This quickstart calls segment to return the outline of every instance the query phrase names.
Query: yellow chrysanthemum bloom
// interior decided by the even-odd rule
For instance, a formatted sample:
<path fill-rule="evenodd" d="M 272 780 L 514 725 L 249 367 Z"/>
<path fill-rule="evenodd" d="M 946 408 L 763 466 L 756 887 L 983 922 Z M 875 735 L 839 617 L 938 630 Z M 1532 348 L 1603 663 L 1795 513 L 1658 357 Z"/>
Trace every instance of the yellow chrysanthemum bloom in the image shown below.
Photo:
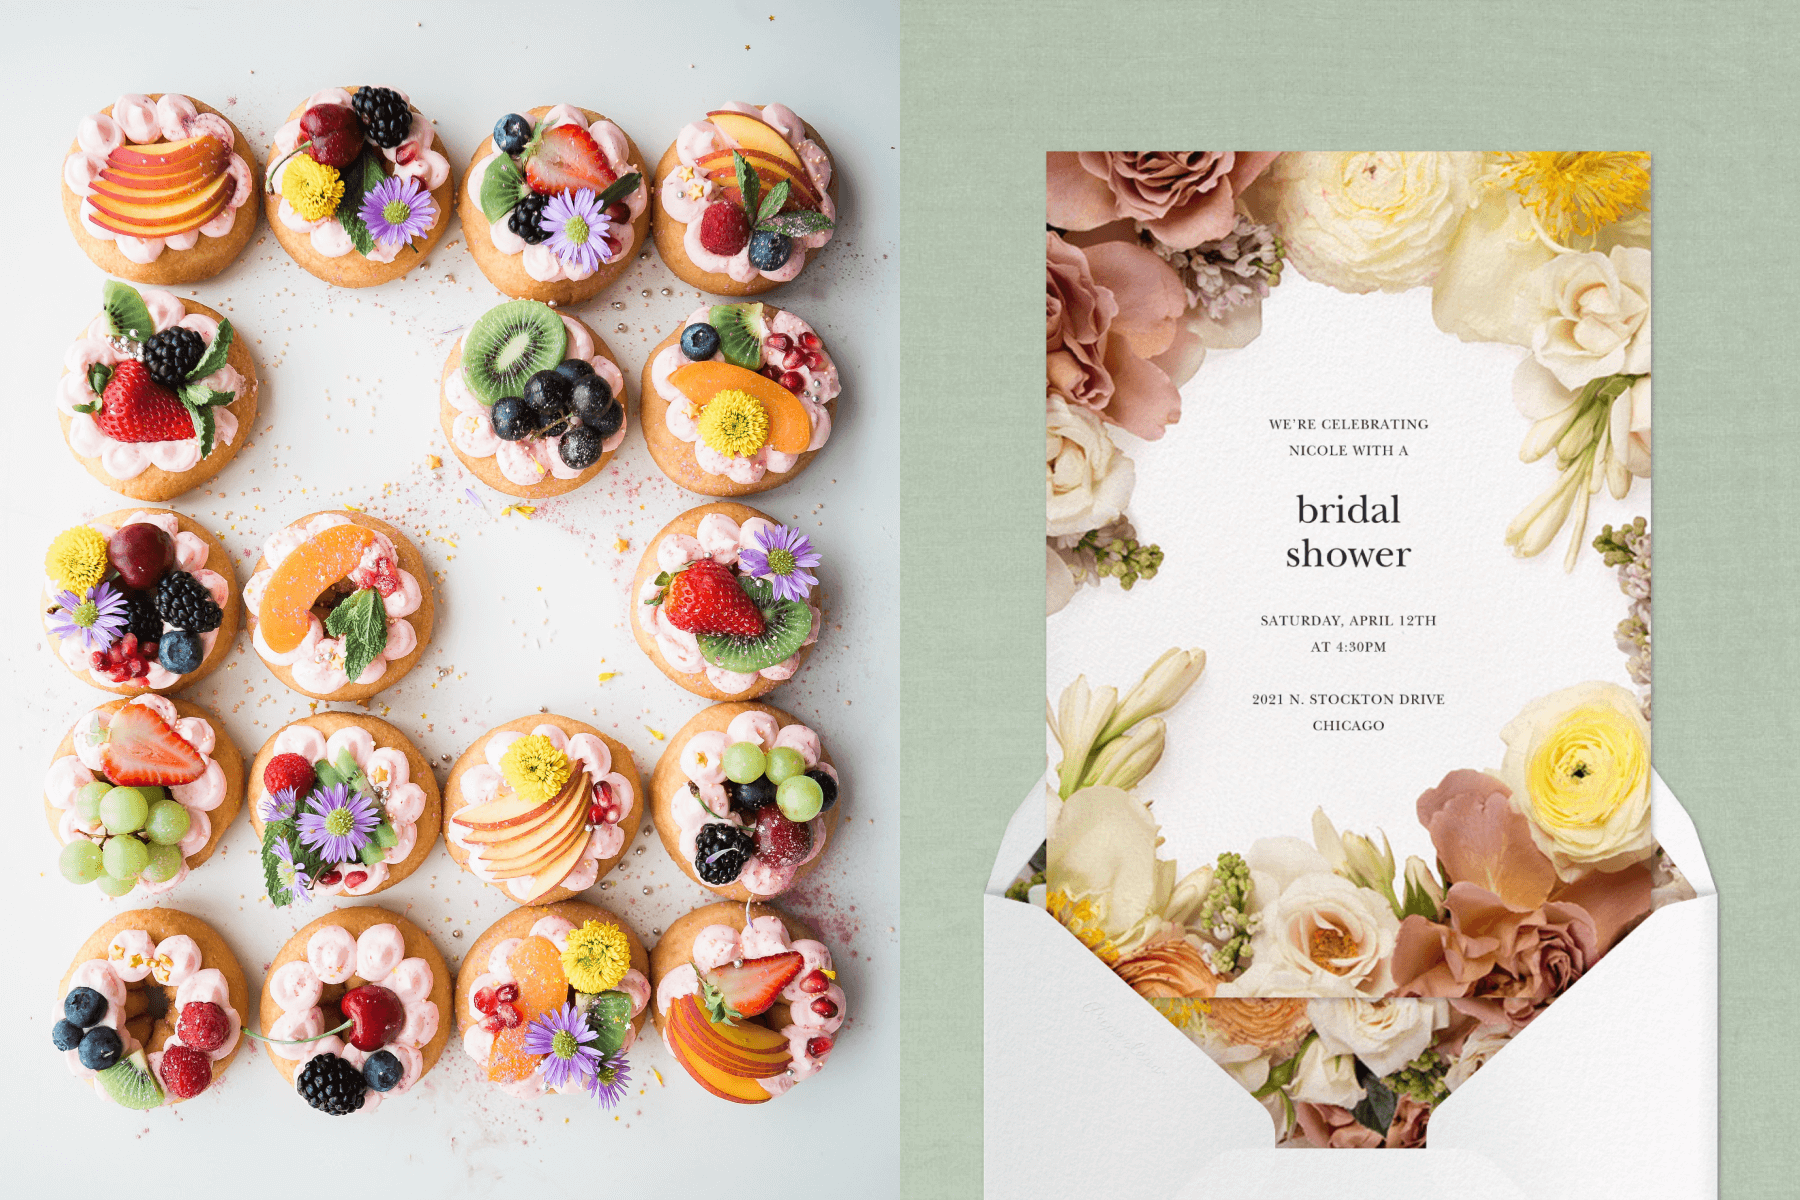
<path fill-rule="evenodd" d="M 1546 232 L 1561 243 L 1576 235 L 1586 236 L 1647 207 L 1650 185 L 1650 156 L 1648 152 L 1563 152 L 1502 152 L 1496 155 L 1501 180 L 1520 196 L 1522 204 L 1534 214 Z"/>
<path fill-rule="evenodd" d="M 591 994 L 607 991 L 617 986 L 631 966 L 630 943 L 625 933 L 618 925 L 591 920 L 568 934 L 561 959 L 564 972 L 572 986 L 579 992 Z"/>
<path fill-rule="evenodd" d="M 706 406 L 698 421 L 698 434 L 702 441 L 720 454 L 732 457 L 749 457 L 755 455 L 767 439 L 769 428 L 768 414 L 760 402 L 747 392 L 733 389 L 718 392 Z"/>
<path fill-rule="evenodd" d="M 62 587 L 79 596 L 102 581 L 108 566 L 107 541 L 99 532 L 88 526 L 82 525 L 65 530 L 54 539 L 46 555 L 45 566 L 47 575 Z"/>
<path fill-rule="evenodd" d="M 335 213 L 344 193 L 344 184 L 335 168 L 317 162 L 308 155 L 301 153 L 288 160 L 282 171 L 281 194 L 302 218 L 309 221 L 327 219 Z"/>
<path fill-rule="evenodd" d="M 570 759 L 545 736 L 534 734 L 517 739 L 507 748 L 500 762 L 500 770 L 507 783 L 518 796 L 529 801 L 549 800 L 562 790 L 569 777 L 571 769 Z"/>

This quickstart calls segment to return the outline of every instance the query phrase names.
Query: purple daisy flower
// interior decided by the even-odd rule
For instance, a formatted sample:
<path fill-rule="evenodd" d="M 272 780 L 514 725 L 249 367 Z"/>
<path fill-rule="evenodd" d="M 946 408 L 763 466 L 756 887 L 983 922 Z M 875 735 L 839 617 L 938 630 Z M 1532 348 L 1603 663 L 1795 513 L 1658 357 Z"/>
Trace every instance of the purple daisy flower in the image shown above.
<path fill-rule="evenodd" d="M 55 599 L 57 607 L 49 616 L 49 627 L 52 634 L 60 639 L 79 636 L 85 651 L 103 651 L 117 641 L 127 623 L 127 603 L 123 594 L 107 582 L 102 582 L 81 597 L 67 590 L 56 592 Z"/>
<path fill-rule="evenodd" d="M 543 1055 L 537 1067 L 549 1088 L 560 1088 L 572 1082 L 584 1088 L 592 1086 L 594 1072 L 601 1059 L 599 1052 L 587 1044 L 599 1036 L 587 1025 L 584 1015 L 573 1004 L 565 1004 L 561 1009 L 541 1015 L 531 1023 L 525 1036 L 524 1046 L 526 1053 Z"/>
<path fill-rule="evenodd" d="M 551 196 L 540 218 L 540 228 L 552 234 L 551 249 L 565 265 L 591 272 L 602 262 L 607 261 L 602 236 L 609 232 L 611 223 L 597 203 L 597 195 L 590 189 L 583 188 Z"/>
<path fill-rule="evenodd" d="M 258 816 L 265 824 L 290 819 L 294 816 L 298 801 L 298 796 L 294 788 L 283 788 L 272 794 L 265 794 L 258 807 Z"/>
<path fill-rule="evenodd" d="M 627 1058 L 621 1053 L 603 1057 L 597 1065 L 589 1085 L 589 1090 L 596 1098 L 602 1109 L 611 1109 L 626 1095 L 630 1081 L 630 1073 Z"/>
<path fill-rule="evenodd" d="M 744 571 L 769 583 L 777 600 L 805 600 L 819 580 L 805 569 L 818 566 L 822 560 L 805 535 L 790 527 L 773 525 L 761 528 L 754 536 L 757 545 L 740 550 L 739 564 Z"/>
<path fill-rule="evenodd" d="M 295 860 L 292 849 L 287 840 L 283 838 L 275 842 L 274 851 L 279 863 L 277 870 L 277 879 L 290 895 L 292 901 L 308 904 L 312 898 L 310 892 L 312 881 L 308 876 L 303 864 Z"/>
<path fill-rule="evenodd" d="M 308 812 L 301 813 L 298 820 L 299 834 L 302 843 L 318 851 L 327 862 L 355 862 L 380 820 L 380 815 L 373 803 L 359 792 L 352 792 L 345 784 L 336 784 L 314 791 L 307 800 Z"/>
<path fill-rule="evenodd" d="M 437 211 L 430 194 L 415 178 L 394 176 L 385 180 L 367 194 L 359 210 L 359 215 L 378 244 L 406 243 L 426 233 L 435 222 Z"/>

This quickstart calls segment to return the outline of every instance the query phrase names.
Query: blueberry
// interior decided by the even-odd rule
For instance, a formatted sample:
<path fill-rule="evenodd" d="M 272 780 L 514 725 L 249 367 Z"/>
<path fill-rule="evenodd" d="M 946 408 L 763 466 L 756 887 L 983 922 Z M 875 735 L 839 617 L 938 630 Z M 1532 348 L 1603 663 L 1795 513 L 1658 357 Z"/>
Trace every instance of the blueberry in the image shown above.
<path fill-rule="evenodd" d="M 623 407 L 615 400 L 604 409 L 591 421 L 584 418 L 584 423 L 602 438 L 612 437 L 623 425 L 625 417 Z"/>
<path fill-rule="evenodd" d="M 373 1091 L 386 1092 L 398 1085 L 404 1073 L 403 1067 L 396 1055 L 386 1050 L 379 1050 L 369 1056 L 363 1065 L 364 1080 Z"/>
<path fill-rule="evenodd" d="M 505 397 L 496 402 L 492 408 L 490 416 L 496 435 L 505 441 L 518 441 L 530 436 L 534 427 L 532 415 L 522 399 L 515 397 Z"/>
<path fill-rule="evenodd" d="M 83 1029 L 65 1018 L 56 1022 L 52 1030 L 52 1043 L 58 1051 L 66 1051 L 77 1048 L 83 1040 Z"/>
<path fill-rule="evenodd" d="M 197 670 L 203 661 L 205 654 L 200 635 L 186 630 L 171 630 L 164 633 L 159 643 L 159 658 L 162 666 L 175 674 L 184 674 Z"/>
<path fill-rule="evenodd" d="M 745 810 L 756 811 L 774 804 L 776 800 L 777 786 L 764 776 L 747 783 L 739 785 L 737 796 L 738 802 Z"/>
<path fill-rule="evenodd" d="M 603 436 L 584 424 L 569 429 L 562 437 L 559 446 L 559 454 L 566 466 L 581 471 L 597 462 L 603 453 Z"/>
<path fill-rule="evenodd" d="M 87 1031 L 79 1045 L 78 1055 L 81 1066 L 94 1071 L 102 1071 L 114 1065 L 122 1055 L 122 1041 L 116 1030 L 106 1025 L 97 1025 Z"/>
<path fill-rule="evenodd" d="M 602 414 L 614 404 L 613 392 L 607 381 L 597 375 L 591 375 L 576 382 L 571 392 L 572 407 L 575 415 L 586 425 L 597 425 Z"/>
<path fill-rule="evenodd" d="M 517 154 L 523 150 L 530 139 L 533 129 L 532 122 L 527 118 L 519 114 L 509 114 L 498 121 L 494 128 L 493 136 L 497 148 L 508 155 Z"/>
<path fill-rule="evenodd" d="M 554 369 L 555 373 L 563 376 L 573 384 L 578 383 L 583 379 L 591 377 L 596 373 L 588 360 L 577 358 L 565 359 Z"/>
<path fill-rule="evenodd" d="M 93 988 L 82 986 L 72 989 L 64 998 L 64 1017 L 79 1027 L 85 1028 L 96 1024 L 105 1017 L 108 1005 L 104 996 Z"/>
<path fill-rule="evenodd" d="M 571 410 L 573 385 L 569 379 L 553 370 L 538 371 L 528 379 L 523 391 L 523 401 L 545 423 L 568 415 Z"/>
<path fill-rule="evenodd" d="M 688 325 L 683 329 L 680 341 L 682 352 L 692 361 L 708 360 L 719 351 L 720 337 L 717 331 L 712 325 L 705 323 L 694 323 Z"/>
<path fill-rule="evenodd" d="M 751 265 L 760 271 L 773 271 L 783 266 L 791 255 L 792 245 L 791 239 L 785 235 L 770 231 L 758 230 L 752 233 L 748 248 L 748 258 Z"/>
<path fill-rule="evenodd" d="M 828 811 L 835 804 L 838 794 L 838 788 L 836 780 L 827 772 L 815 767 L 809 770 L 805 774 L 819 785 L 823 795 L 820 812 Z"/>

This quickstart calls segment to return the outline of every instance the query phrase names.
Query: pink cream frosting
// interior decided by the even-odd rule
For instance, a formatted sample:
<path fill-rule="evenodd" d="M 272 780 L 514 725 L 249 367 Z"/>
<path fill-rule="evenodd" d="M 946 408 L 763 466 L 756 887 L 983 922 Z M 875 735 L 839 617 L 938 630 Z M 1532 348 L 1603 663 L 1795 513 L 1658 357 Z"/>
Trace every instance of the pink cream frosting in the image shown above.
<path fill-rule="evenodd" d="M 695 635 L 672 625 L 655 599 L 660 590 L 653 578 L 647 579 L 638 596 L 637 619 L 655 640 L 656 647 L 670 670 L 682 674 L 703 674 L 712 686 L 729 695 L 743 694 L 756 684 L 758 676 L 777 681 L 790 679 L 799 667 L 799 653 L 754 674 L 734 672 L 704 661 Z M 656 544 L 658 570 L 672 573 L 691 562 L 709 557 L 729 567 L 736 567 L 741 549 L 754 546 L 756 533 L 772 524 L 761 518 L 749 518 L 742 526 L 724 513 L 710 513 L 701 519 L 694 536 L 669 533 Z M 813 625 L 802 647 L 816 643 L 821 626 L 821 611 L 809 603 Z"/>
<path fill-rule="evenodd" d="M 193 469 L 201 460 L 198 437 L 159 442 L 131 443 L 117 441 L 101 431 L 92 414 L 76 411 L 76 406 L 95 404 L 101 399 L 89 384 L 89 369 L 96 364 L 112 367 L 127 359 L 122 346 L 113 340 L 107 316 L 97 315 L 82 337 L 67 348 L 56 400 L 58 410 L 70 418 L 69 443 L 78 456 L 100 458 L 103 469 L 115 479 L 134 479 L 152 465 L 177 473 Z M 202 313 L 188 313 L 182 301 L 168 290 L 145 288 L 139 291 L 158 333 L 178 325 L 198 333 L 209 349 L 216 337 L 220 322 Z M 241 374 L 227 363 L 199 382 L 216 391 L 230 393 L 235 399 L 246 383 Z M 238 419 L 225 404 L 213 407 L 216 445 L 232 445 L 238 433 Z"/>
<path fill-rule="evenodd" d="M 674 371 L 691 361 L 681 348 L 679 338 L 657 355 L 652 365 L 652 383 L 659 396 L 667 402 L 665 424 L 672 436 L 692 444 L 699 469 L 745 486 L 760 482 L 767 471 L 782 473 L 794 469 L 799 456 L 778 451 L 765 444 L 754 456 L 727 456 L 698 439 L 698 414 L 691 400 L 670 380 Z M 812 425 L 807 452 L 820 450 L 831 436 L 831 414 L 825 406 L 840 394 L 838 368 L 821 345 L 816 352 L 825 360 L 817 372 L 801 363 L 790 369 L 785 366 L 786 351 L 776 350 L 764 343 L 763 364 L 783 370 L 792 369 L 802 376 L 804 383 L 796 393 Z M 789 311 L 764 308 L 773 315 L 768 318 L 768 332 L 786 335 L 796 347 L 804 334 L 816 334 L 810 325 Z M 698 323 L 710 323 L 711 307 L 701 307 L 687 317 L 681 328 Z M 710 361 L 724 361 L 723 351 L 715 352 Z"/>
<path fill-rule="evenodd" d="M 509 256 L 523 255 L 522 266 L 538 282 L 577 281 L 590 277 L 595 271 L 564 263 L 553 251 L 549 242 L 529 244 L 512 231 L 507 222 L 510 211 L 489 224 L 488 238 L 497 250 Z M 589 124 L 580 108 L 558 103 L 542 120 L 545 129 L 571 125 L 591 133 L 610 169 L 619 177 L 635 169 L 629 159 L 629 142 L 623 131 L 608 119 Z M 634 223 L 649 203 L 648 185 L 643 180 L 621 200 L 630 210 L 630 221 L 623 224 L 611 224 L 607 232 L 622 243 L 616 253 L 601 260 L 609 264 L 627 257 L 637 244 Z M 482 188 L 489 168 L 502 156 L 497 149 L 472 165 L 464 183 L 471 198 L 479 209 Z"/>
<path fill-rule="evenodd" d="M 794 240 L 790 257 L 776 270 L 760 271 L 749 262 L 748 245 L 729 258 L 707 250 L 699 241 L 700 215 L 718 196 L 720 188 L 696 167 L 699 159 L 707 153 L 736 146 L 710 119 L 686 124 L 675 138 L 680 165 L 664 178 L 660 191 L 661 206 L 672 219 L 685 224 L 684 251 L 695 265 L 706 272 L 725 274 L 742 284 L 760 277 L 784 283 L 798 276 L 810 251 L 829 243 L 834 231 L 830 228 Z M 832 175 L 832 161 L 817 143 L 806 137 L 804 123 L 787 107 L 776 103 L 762 108 L 740 102 L 730 102 L 721 107 L 756 117 L 775 129 L 795 151 L 822 200 L 822 214 L 835 222 L 835 203 L 827 191 Z"/>
<path fill-rule="evenodd" d="M 229 149 L 236 143 L 230 123 L 215 113 L 200 113 L 191 98 L 169 92 L 156 101 L 143 94 L 124 94 L 113 103 L 111 115 L 99 111 L 82 118 L 77 130 L 77 150 L 64 158 L 63 181 L 73 193 L 84 198 L 79 211 L 83 229 L 96 239 L 114 242 L 122 255 L 136 264 L 155 262 L 165 248 L 178 251 L 192 249 L 202 236 L 222 239 L 232 231 L 239 209 L 251 198 L 252 172 L 244 159 L 233 151 L 227 168 L 234 185 L 232 195 L 220 213 L 198 229 L 165 238 L 144 239 L 113 233 L 94 224 L 93 183 L 107 167 L 109 154 L 123 145 L 176 141 L 211 133 Z"/>
<path fill-rule="evenodd" d="M 491 408 L 480 401 L 468 384 L 464 370 L 458 369 L 444 382 L 445 396 L 457 413 L 452 425 L 452 439 L 459 450 L 472 458 L 494 457 L 504 477 L 521 486 L 533 486 L 548 477 L 573 480 L 583 472 L 565 465 L 559 452 L 561 436 L 508 442 L 500 438 L 492 427 Z M 585 360 L 607 384 L 623 408 L 625 395 L 623 375 L 614 363 L 597 353 L 593 338 L 581 323 L 565 315 L 561 317 L 567 334 L 566 360 Z M 618 430 L 604 440 L 601 447 L 606 454 L 616 451 L 626 438 L 629 414 Z M 580 423 L 578 418 L 570 417 L 571 426 Z M 466 355 L 466 331 L 461 343 Z"/>
<path fill-rule="evenodd" d="M 621 824 L 632 811 L 636 797 L 629 779 L 612 769 L 612 754 L 604 740 L 588 732 L 569 736 L 557 726 L 546 723 L 533 728 L 530 733 L 545 737 L 584 771 L 596 789 L 603 785 L 610 789 L 619 807 L 615 818 L 592 826 L 583 853 L 559 885 L 577 893 L 593 886 L 599 875 L 599 862 L 621 852 L 625 836 Z M 500 770 L 500 763 L 507 749 L 526 734 L 503 730 L 488 737 L 483 753 L 484 761 L 465 772 L 459 785 L 467 806 L 485 803 L 511 791 Z M 481 857 L 481 845 L 467 840 L 470 829 L 457 825 L 449 813 L 444 826 L 451 841 L 468 852 L 467 867 L 484 882 L 499 882 Z M 530 890 L 530 877 L 505 880 L 502 886 L 516 899 L 523 900 Z"/>

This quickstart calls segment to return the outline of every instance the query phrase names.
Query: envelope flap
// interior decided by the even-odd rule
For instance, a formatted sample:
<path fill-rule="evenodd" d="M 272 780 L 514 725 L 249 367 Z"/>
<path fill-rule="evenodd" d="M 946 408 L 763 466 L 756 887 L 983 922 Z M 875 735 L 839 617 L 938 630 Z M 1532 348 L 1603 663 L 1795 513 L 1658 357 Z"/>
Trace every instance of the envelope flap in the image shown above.
<path fill-rule="evenodd" d="M 1701 896 L 1715 894 L 1715 887 L 1696 827 L 1682 805 L 1659 775 L 1652 770 L 1652 829 L 1657 841 Z"/>
<path fill-rule="evenodd" d="M 1040 783 L 1031 789 L 1008 821 L 985 892 L 991 896 L 1001 896 L 1046 838 L 1046 818 L 1044 794 Z"/>
<path fill-rule="evenodd" d="M 1429 1196 L 1469 1200 L 1550 1200 L 1565 1193 L 1529 1194 L 1508 1179 L 1503 1168 L 1484 1155 L 1466 1150 L 1389 1152 L 1373 1150 L 1338 1150 L 1314 1155 L 1278 1149 L 1243 1149 L 1222 1153 L 1175 1195 L 1175 1200 L 1213 1200 L 1221 1194 L 1220 1180 L 1228 1180 L 1231 1200 L 1286 1200 L 1306 1196 L 1329 1196 L 1337 1200 L 1390 1200 L 1402 1196 Z"/>

